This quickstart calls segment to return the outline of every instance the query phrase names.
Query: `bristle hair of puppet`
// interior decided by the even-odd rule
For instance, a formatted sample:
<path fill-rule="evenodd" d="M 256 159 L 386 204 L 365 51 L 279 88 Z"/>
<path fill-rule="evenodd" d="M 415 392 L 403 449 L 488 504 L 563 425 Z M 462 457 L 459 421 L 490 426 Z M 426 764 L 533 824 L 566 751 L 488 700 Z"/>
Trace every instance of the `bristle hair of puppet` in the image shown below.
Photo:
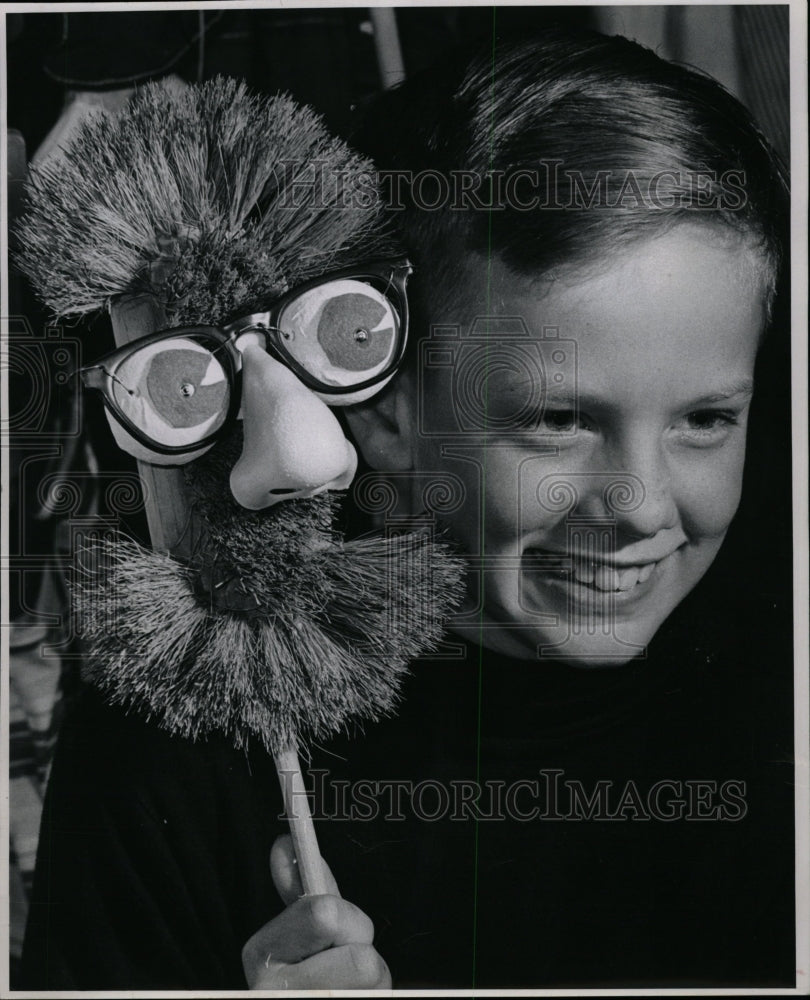
<path fill-rule="evenodd" d="M 27 186 L 27 212 L 16 228 L 17 263 L 29 276 L 42 299 L 57 316 L 72 317 L 100 310 L 115 296 L 146 290 L 158 293 L 172 322 L 218 322 L 238 309 L 250 310 L 282 288 L 355 259 L 371 257 L 382 244 L 379 204 L 372 185 L 361 186 L 372 165 L 328 133 L 318 115 L 283 95 L 267 98 L 251 96 L 242 82 L 219 78 L 177 93 L 156 84 L 147 84 L 121 113 L 102 112 L 85 121 L 64 153 L 31 170 Z M 155 289 L 153 269 L 161 261 L 163 289 Z"/>

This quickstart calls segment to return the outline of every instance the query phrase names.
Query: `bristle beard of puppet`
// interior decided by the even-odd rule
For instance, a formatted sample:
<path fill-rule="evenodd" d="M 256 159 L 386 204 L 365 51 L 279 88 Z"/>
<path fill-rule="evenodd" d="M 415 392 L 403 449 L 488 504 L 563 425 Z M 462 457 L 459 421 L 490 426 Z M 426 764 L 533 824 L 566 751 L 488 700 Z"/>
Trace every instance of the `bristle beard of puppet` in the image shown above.
<path fill-rule="evenodd" d="M 263 618 L 209 611 L 195 596 L 192 569 L 127 539 L 101 541 L 92 561 L 104 567 L 74 581 L 73 596 L 78 632 L 89 654 L 83 668 L 85 679 L 104 691 L 112 702 L 140 712 L 174 734 L 195 740 L 217 730 L 231 734 L 237 747 L 246 745 L 252 733 L 272 753 L 346 730 L 350 722 L 374 721 L 393 712 L 409 659 L 433 649 L 453 604 L 447 595 L 457 592 L 461 565 L 430 537 L 413 533 L 392 539 L 370 538 L 329 546 L 299 561 L 297 587 L 279 587 Z M 303 596 L 309 580 L 326 602 L 317 610 Z"/>

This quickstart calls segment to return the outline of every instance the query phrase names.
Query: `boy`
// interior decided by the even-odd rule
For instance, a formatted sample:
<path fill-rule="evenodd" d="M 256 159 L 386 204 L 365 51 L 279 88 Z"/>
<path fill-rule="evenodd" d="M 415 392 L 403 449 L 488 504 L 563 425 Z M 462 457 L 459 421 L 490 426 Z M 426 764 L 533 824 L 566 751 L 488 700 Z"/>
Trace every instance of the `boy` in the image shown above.
<path fill-rule="evenodd" d="M 459 658 L 415 663 L 399 717 L 371 728 L 362 740 L 313 748 L 311 766 L 321 845 L 343 894 L 300 898 L 288 841 L 274 841 L 278 809 L 270 760 L 258 751 L 244 756 L 217 738 L 191 748 L 87 696 L 67 731 L 54 771 L 27 962 L 50 987 L 234 988 L 336 988 L 601 985 L 784 985 L 792 982 L 792 871 L 785 839 L 792 828 L 792 801 L 779 764 L 790 721 L 790 658 L 783 631 L 788 618 L 768 531 L 718 556 L 742 494 L 746 427 L 759 349 L 771 310 L 780 259 L 782 193 L 774 160 L 740 107 L 710 81 L 672 67 L 622 39 L 553 34 L 414 82 L 383 102 L 360 142 L 389 175 L 465 177 L 459 196 L 428 207 L 421 187 L 407 182 L 398 221 L 414 261 L 412 354 L 386 391 L 346 413 L 363 459 L 399 485 L 399 512 L 417 519 L 426 512 L 470 557 L 468 604 L 452 630 L 465 641 Z M 774 593 L 765 622 L 743 633 L 738 627 Z M 431 501 L 426 486 L 442 478 L 456 490 L 446 502 Z M 771 947 L 758 944 L 762 911 L 776 933 Z M 104 739 L 106 758 L 92 754 L 89 733 Z M 743 565 L 748 583 L 729 600 Z M 278 914 L 273 885 L 288 907 Z"/>

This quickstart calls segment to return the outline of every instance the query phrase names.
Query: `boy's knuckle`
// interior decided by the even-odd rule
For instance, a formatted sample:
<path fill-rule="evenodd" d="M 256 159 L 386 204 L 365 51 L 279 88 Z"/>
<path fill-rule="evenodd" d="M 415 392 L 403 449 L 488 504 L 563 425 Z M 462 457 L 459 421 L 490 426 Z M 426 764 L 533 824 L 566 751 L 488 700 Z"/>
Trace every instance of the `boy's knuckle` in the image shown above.
<path fill-rule="evenodd" d="M 371 944 L 353 944 L 348 946 L 349 954 L 355 970 L 359 984 L 372 986 L 378 984 L 387 974 L 387 967 L 382 958 Z"/>
<path fill-rule="evenodd" d="M 366 943 L 370 944 L 374 941 L 375 931 L 373 922 L 369 916 L 357 906 L 344 900 L 343 904 L 346 909 L 345 917 L 351 919 L 354 930 L 354 940 L 360 943 Z"/>

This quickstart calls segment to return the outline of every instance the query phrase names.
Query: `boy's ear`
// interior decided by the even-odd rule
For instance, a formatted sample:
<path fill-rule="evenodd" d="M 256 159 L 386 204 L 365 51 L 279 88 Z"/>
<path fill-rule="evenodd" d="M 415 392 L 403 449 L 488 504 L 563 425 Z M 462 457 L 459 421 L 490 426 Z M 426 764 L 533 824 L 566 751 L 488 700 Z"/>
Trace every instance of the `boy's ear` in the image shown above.
<path fill-rule="evenodd" d="M 412 380 L 407 373 L 401 372 L 380 392 L 366 401 L 346 408 L 344 412 L 356 444 L 368 465 L 376 471 L 405 471 L 414 468 L 415 417 L 412 401 Z"/>

